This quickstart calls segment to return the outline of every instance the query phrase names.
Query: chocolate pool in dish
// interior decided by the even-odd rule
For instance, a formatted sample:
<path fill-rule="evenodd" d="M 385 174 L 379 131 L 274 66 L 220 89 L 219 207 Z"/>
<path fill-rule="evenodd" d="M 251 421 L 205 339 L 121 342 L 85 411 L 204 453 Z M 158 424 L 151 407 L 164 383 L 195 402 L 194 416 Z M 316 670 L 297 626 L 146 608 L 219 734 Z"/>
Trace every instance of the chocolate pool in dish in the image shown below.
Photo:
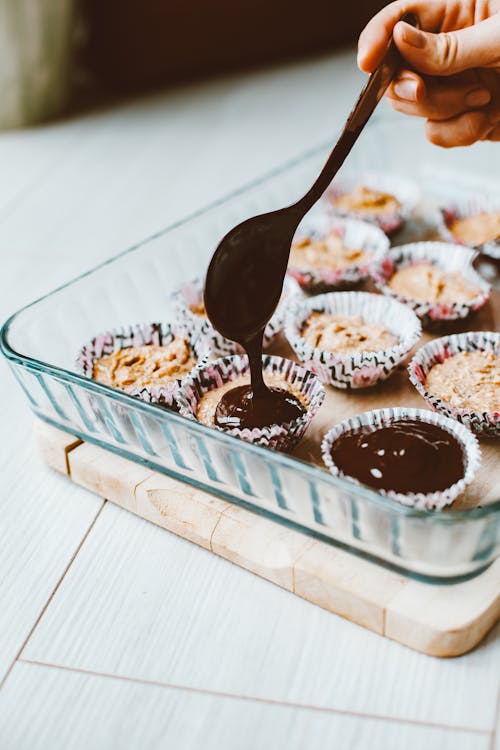
<path fill-rule="evenodd" d="M 369 277 L 371 263 L 383 257 L 389 248 L 389 240 L 379 228 L 365 222 L 328 216 L 317 211 L 305 219 L 299 228 L 293 242 L 289 259 L 288 272 L 306 292 L 314 292 L 330 290 L 342 286 L 357 283 Z"/>
<path fill-rule="evenodd" d="M 202 338 L 214 357 L 243 353 L 243 349 L 239 344 L 224 337 L 216 331 L 208 319 L 203 299 L 203 282 L 199 279 L 194 279 L 183 284 L 172 296 L 172 301 L 175 318 L 180 325 L 197 334 Z M 265 329 L 263 342 L 265 348 L 270 345 L 283 328 L 285 312 L 288 305 L 296 298 L 300 298 L 302 294 L 298 284 L 293 278 L 287 277 L 284 283 L 282 298 L 278 307 Z"/>
<path fill-rule="evenodd" d="M 494 437 L 500 437 L 500 333 L 479 331 L 443 337 L 430 342 L 418 350 L 409 365 L 410 380 L 429 405 L 438 412 L 458 420 L 477 433 Z"/>
<path fill-rule="evenodd" d="M 332 473 L 365 485 L 403 503 L 417 508 L 436 509 L 451 504 L 472 480 L 480 461 L 480 454 L 476 439 L 466 428 L 449 419 L 424 410 L 397 408 L 378 410 L 359 415 L 337 425 L 325 436 L 322 445 L 323 460 Z"/>
<path fill-rule="evenodd" d="M 200 338 L 192 335 L 183 329 L 160 323 L 153 323 L 125 327 L 100 334 L 82 348 L 77 359 L 77 367 L 82 374 L 103 384 L 126 392 L 132 395 L 141 397 L 143 393 L 148 394 L 145 400 L 152 401 L 151 393 L 156 392 L 161 395 L 160 403 L 166 406 L 172 406 L 175 392 L 183 378 L 193 370 L 206 352 L 206 346 Z"/>
<path fill-rule="evenodd" d="M 391 296 L 413 309 L 425 325 L 440 321 L 458 320 L 466 317 L 473 311 L 482 307 L 489 298 L 490 286 L 471 266 L 475 255 L 473 251 L 460 245 L 452 245 L 442 242 L 419 242 L 392 248 L 382 261 L 373 266 L 372 273 L 377 287 L 386 295 Z"/>
<path fill-rule="evenodd" d="M 395 301 L 379 295 L 362 292 L 336 292 L 321 295 L 299 302 L 287 317 L 285 331 L 286 337 L 300 360 L 325 383 L 340 388 L 362 388 L 372 386 L 388 377 L 406 357 L 420 336 L 421 328 L 419 320 L 410 309 Z"/>
<path fill-rule="evenodd" d="M 325 394 L 320 382 L 311 372 L 302 368 L 290 360 L 267 355 L 262 358 L 264 381 L 276 398 L 263 400 L 254 408 L 250 386 L 250 376 L 248 358 L 242 354 L 211 361 L 195 371 L 187 378 L 178 394 L 179 411 L 182 415 L 250 442 L 284 451 L 291 450 L 302 436 L 314 415 L 322 404 Z"/>
<path fill-rule="evenodd" d="M 331 209 L 336 213 L 374 223 L 382 229 L 387 235 L 391 235 L 400 229 L 409 217 L 418 202 L 420 195 L 416 183 L 397 175 L 373 174 L 350 174 L 341 176 L 335 179 L 326 197 Z"/>

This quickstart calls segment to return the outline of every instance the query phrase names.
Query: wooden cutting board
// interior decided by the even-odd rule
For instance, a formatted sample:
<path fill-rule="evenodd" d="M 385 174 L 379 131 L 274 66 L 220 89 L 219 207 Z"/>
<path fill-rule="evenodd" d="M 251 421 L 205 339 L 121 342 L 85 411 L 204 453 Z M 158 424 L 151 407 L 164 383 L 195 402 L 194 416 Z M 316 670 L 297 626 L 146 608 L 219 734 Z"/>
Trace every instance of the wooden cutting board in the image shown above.
<path fill-rule="evenodd" d="M 43 460 L 52 468 L 66 475 L 74 482 L 129 511 L 214 553 L 330 611 L 379 634 L 430 655 L 443 657 L 460 655 L 474 648 L 500 618 L 500 558 L 479 576 L 464 583 L 436 585 L 415 581 L 315 539 L 141 465 L 123 458 L 39 421 L 35 430 L 36 440 Z"/>

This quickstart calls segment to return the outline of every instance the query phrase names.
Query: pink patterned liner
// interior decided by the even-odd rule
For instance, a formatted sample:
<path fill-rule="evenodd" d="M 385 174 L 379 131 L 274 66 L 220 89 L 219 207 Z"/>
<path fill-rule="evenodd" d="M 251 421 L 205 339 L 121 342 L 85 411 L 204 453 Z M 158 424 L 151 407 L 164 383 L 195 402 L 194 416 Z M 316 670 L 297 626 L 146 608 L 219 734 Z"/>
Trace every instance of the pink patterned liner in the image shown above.
<path fill-rule="evenodd" d="M 362 264 L 355 264 L 341 268 L 329 268 L 305 269 L 289 265 L 288 274 L 293 277 L 304 290 L 308 292 L 327 291 L 343 285 L 353 284 L 370 277 L 370 269 L 373 263 L 380 260 L 388 251 L 390 244 L 388 239 L 384 232 L 376 226 L 366 222 L 320 214 L 317 212 L 309 217 L 299 228 L 295 239 L 306 236 L 318 239 L 334 231 L 349 248 L 362 249 L 371 254 L 371 258 Z"/>
<path fill-rule="evenodd" d="M 500 259 L 500 237 L 495 240 L 489 242 L 477 244 L 463 243 L 451 232 L 450 227 L 454 220 L 476 216 L 486 213 L 495 212 L 500 210 L 500 196 L 488 196 L 478 193 L 473 193 L 455 200 L 440 208 L 442 222 L 440 228 L 440 232 L 447 241 L 456 244 L 464 244 L 494 259 Z"/>
<path fill-rule="evenodd" d="M 223 431 L 227 434 L 252 443 L 285 452 L 291 451 L 300 440 L 324 400 L 325 392 L 319 380 L 309 371 L 302 368 L 294 362 L 277 356 L 263 355 L 263 368 L 265 373 L 280 375 L 285 381 L 298 387 L 308 405 L 306 412 L 297 419 L 286 425 L 274 425 L 263 428 L 246 429 L 234 428 Z M 228 382 L 250 371 L 247 355 L 234 355 L 209 362 L 197 369 L 185 380 L 176 397 L 180 415 L 192 419 L 196 419 L 198 404 L 203 394 L 216 389 Z"/>
<path fill-rule="evenodd" d="M 185 283 L 175 292 L 171 296 L 174 312 L 174 316 L 179 325 L 200 336 L 210 350 L 211 356 L 218 357 L 244 353 L 243 349 L 239 344 L 224 337 L 215 329 L 206 317 L 197 315 L 190 310 L 190 305 L 199 305 L 203 298 L 203 283 L 201 279 L 194 279 Z M 277 335 L 283 330 L 285 312 L 288 304 L 302 295 L 300 288 L 295 280 L 287 277 L 284 284 L 283 297 L 278 307 L 265 329 L 263 342 L 265 347 L 269 346 Z"/>
<path fill-rule="evenodd" d="M 198 360 L 198 366 L 206 361 L 208 355 L 205 341 L 197 335 L 187 331 L 183 328 L 165 323 L 157 322 L 127 326 L 101 333 L 83 346 L 78 355 L 76 365 L 78 372 L 91 380 L 93 376 L 94 364 L 98 359 L 128 347 L 150 345 L 165 346 L 177 337 L 185 338 L 188 342 L 194 357 Z M 165 385 L 155 385 L 149 388 L 139 388 L 132 386 L 123 390 L 128 394 L 149 402 L 158 404 L 166 408 L 176 408 L 175 396 L 184 378 L 175 380 Z"/>
<path fill-rule="evenodd" d="M 421 510 L 439 510 L 451 504 L 465 489 L 472 481 L 480 464 L 481 458 L 480 450 L 476 438 L 467 428 L 453 420 L 423 409 L 402 408 L 388 408 L 370 411 L 352 417 L 334 426 L 324 437 L 321 446 L 323 460 L 332 475 L 344 478 L 359 485 L 361 484 L 358 480 L 343 473 L 334 462 L 331 456 L 331 449 L 334 443 L 341 435 L 358 430 L 370 424 L 379 428 L 401 420 L 418 420 L 442 427 L 455 437 L 462 446 L 464 457 L 464 477 L 445 490 L 431 493 L 400 493 L 390 490 L 379 490 L 380 494 L 391 498 L 402 504 Z"/>
<path fill-rule="evenodd" d="M 434 365 L 441 363 L 448 358 L 465 351 L 470 352 L 492 350 L 496 356 L 500 356 L 500 333 L 479 331 L 453 335 L 435 339 L 419 349 L 411 361 L 408 368 L 411 382 L 432 409 L 446 416 L 459 421 L 477 434 L 493 437 L 500 437 L 500 412 L 476 412 L 454 406 L 429 392 L 426 385 L 427 376 Z"/>
<path fill-rule="evenodd" d="M 286 322 L 285 333 L 290 344 L 301 361 L 320 378 L 321 382 L 340 388 L 350 388 L 357 389 L 372 386 L 388 378 L 408 354 L 420 337 L 421 327 L 419 320 L 411 310 L 397 302 L 379 295 L 363 292 L 337 292 L 317 296 L 299 304 L 290 312 Z M 302 325 L 312 312 L 323 312 L 348 316 L 360 316 L 365 320 L 382 323 L 398 340 L 397 344 L 384 350 L 342 355 L 315 348 L 305 341 L 301 334 Z"/>
<path fill-rule="evenodd" d="M 372 268 L 372 275 L 376 285 L 383 293 L 412 308 L 421 320 L 424 327 L 428 326 L 437 321 L 451 321 L 465 318 L 473 311 L 480 309 L 488 301 L 491 287 L 472 267 L 475 252 L 459 245 L 453 245 L 443 242 L 417 242 L 392 248 L 382 261 Z M 425 302 L 396 294 L 387 284 L 397 270 L 417 263 L 428 262 L 445 270 L 459 272 L 478 289 L 478 295 L 469 302 L 443 303 Z"/>
<path fill-rule="evenodd" d="M 335 214 L 365 221 L 378 226 L 387 236 L 391 236 L 401 228 L 412 213 L 420 198 L 420 192 L 415 182 L 397 175 L 372 173 L 343 175 L 336 178 L 326 194 L 325 198 L 329 210 Z M 376 190 L 392 195 L 398 200 L 400 207 L 398 211 L 393 213 L 374 216 L 365 212 L 347 211 L 340 209 L 334 205 L 333 201 L 344 194 L 352 192 L 358 185 L 363 185 L 371 189 Z"/>

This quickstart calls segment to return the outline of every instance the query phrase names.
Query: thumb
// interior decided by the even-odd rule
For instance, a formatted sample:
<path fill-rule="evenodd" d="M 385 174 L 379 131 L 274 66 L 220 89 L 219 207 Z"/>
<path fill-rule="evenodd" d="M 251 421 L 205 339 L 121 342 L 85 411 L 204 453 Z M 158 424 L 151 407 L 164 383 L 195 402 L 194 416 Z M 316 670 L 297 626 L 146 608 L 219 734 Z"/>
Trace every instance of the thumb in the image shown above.
<path fill-rule="evenodd" d="M 438 33 L 430 33 L 419 30 L 403 22 L 399 22 L 394 29 L 394 39 L 401 54 L 416 70 L 426 74 L 445 76 L 461 72 L 468 69 L 480 67 L 486 68 L 500 66 L 500 13 L 484 21 L 457 31 Z"/>

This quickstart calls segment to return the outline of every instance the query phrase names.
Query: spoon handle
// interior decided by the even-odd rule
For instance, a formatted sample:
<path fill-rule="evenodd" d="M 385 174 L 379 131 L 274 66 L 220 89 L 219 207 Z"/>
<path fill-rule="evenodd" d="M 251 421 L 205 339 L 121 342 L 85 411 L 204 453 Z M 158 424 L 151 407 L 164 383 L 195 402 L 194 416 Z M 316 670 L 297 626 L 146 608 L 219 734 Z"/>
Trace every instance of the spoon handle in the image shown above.
<path fill-rule="evenodd" d="M 402 59 L 392 37 L 382 61 L 369 78 L 347 120 L 343 130 L 334 148 L 328 158 L 320 174 L 306 195 L 295 204 L 304 214 L 313 206 L 326 190 L 342 165 L 386 90 L 401 66 Z M 400 19 L 414 26 L 418 26 L 418 21 L 414 13 L 407 13 Z"/>

